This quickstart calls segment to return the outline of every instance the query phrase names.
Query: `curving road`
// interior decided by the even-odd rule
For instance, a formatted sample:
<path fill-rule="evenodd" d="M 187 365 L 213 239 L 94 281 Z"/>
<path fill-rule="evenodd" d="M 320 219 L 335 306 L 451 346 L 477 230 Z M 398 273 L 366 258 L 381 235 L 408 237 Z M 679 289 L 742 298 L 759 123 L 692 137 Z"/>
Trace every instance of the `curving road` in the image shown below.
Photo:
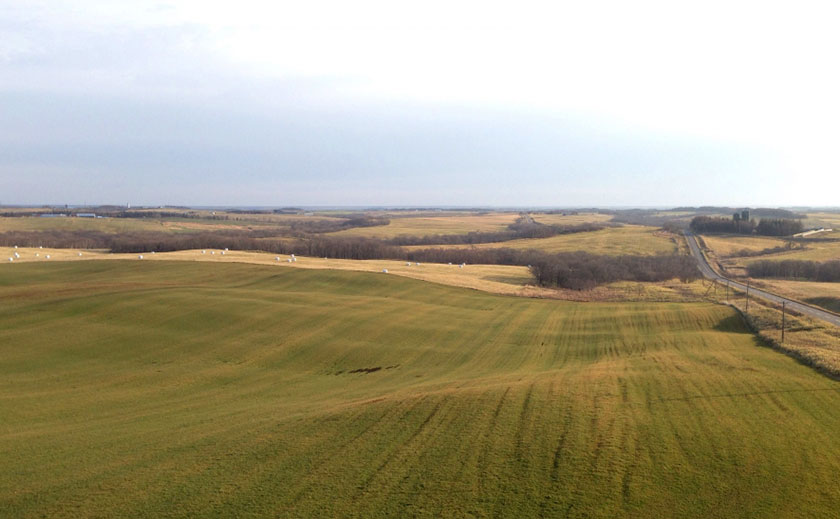
<path fill-rule="evenodd" d="M 808 316 L 823 320 L 838 326 L 840 326 L 840 316 L 822 310 L 818 308 L 795 301 L 751 286 L 748 293 L 752 296 L 757 296 L 775 303 L 780 304 L 784 301 L 787 308 Z M 696 259 L 701 272 L 705 277 L 710 279 L 729 283 L 729 285 L 743 291 L 748 290 L 746 285 L 721 276 L 711 268 L 701 251 L 694 235 L 686 231 L 685 236 L 692 254 Z"/>

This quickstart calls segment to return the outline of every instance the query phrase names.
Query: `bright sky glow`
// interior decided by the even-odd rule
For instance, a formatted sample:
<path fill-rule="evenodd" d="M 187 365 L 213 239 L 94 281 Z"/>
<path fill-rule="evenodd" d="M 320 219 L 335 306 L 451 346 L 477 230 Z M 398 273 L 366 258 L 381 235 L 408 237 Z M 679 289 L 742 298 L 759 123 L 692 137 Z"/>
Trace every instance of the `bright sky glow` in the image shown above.
<path fill-rule="evenodd" d="M 156 204 L 329 205 L 682 205 L 687 204 L 838 205 L 840 186 L 840 93 L 838 10 L 831 2 L 396 2 L 392 1 L 224 2 L 192 1 L 169 2 L 49 1 L 6 2 L 0 9 L 0 203 L 125 202 Z"/>

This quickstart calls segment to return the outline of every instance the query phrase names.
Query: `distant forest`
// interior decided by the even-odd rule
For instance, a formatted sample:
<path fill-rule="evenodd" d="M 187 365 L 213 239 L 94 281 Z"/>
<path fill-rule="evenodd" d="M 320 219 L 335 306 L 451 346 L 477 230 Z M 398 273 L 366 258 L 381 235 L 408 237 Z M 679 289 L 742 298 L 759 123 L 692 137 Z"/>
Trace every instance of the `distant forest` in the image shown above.
<path fill-rule="evenodd" d="M 826 282 L 840 282 L 840 261 L 835 261 L 820 262 L 800 260 L 787 260 L 777 261 L 761 260 L 748 265 L 747 270 L 750 277 L 763 278 L 797 279 Z"/>
<path fill-rule="evenodd" d="M 738 212 L 733 218 L 702 216 L 698 216 L 692 219 L 690 227 L 696 233 L 723 233 L 746 234 L 757 234 L 765 236 L 789 236 L 802 232 L 804 228 L 801 221 L 797 219 L 763 218 L 756 224 L 755 219 L 743 219 Z"/>
<path fill-rule="evenodd" d="M 800 219 L 805 219 L 807 215 L 800 213 L 796 213 L 790 210 L 775 208 L 756 208 L 748 210 L 753 217 L 762 218 Z M 679 207 L 669 210 L 675 212 L 705 213 L 714 214 L 732 214 L 736 212 L 742 213 L 743 209 L 729 207 L 709 206 L 703 206 L 699 207 Z"/>

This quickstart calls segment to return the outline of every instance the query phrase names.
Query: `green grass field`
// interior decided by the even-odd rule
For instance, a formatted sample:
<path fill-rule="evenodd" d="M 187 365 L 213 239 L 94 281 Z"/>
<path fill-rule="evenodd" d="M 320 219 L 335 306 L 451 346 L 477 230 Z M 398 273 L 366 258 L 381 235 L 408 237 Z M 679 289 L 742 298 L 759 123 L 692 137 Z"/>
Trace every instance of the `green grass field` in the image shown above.
<path fill-rule="evenodd" d="M 712 304 L 599 303 L 583 304 L 500 296 L 381 274 L 182 262 L 90 261 L 1 265 L 0 282 L 0 516 L 9 517 L 650 517 L 834 517 L 840 505 L 840 385 L 783 355 L 759 345 L 730 308 Z"/>

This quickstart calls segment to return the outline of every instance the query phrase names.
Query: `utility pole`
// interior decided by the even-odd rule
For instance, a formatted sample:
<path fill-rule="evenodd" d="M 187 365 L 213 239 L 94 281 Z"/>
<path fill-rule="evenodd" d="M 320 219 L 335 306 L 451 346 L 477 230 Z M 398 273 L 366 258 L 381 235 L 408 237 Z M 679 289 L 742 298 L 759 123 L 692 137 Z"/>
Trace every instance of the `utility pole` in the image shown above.
<path fill-rule="evenodd" d="M 782 303 L 782 321 L 781 340 L 782 344 L 784 344 L 785 338 L 785 311 L 786 303 L 784 300 Z"/>
<path fill-rule="evenodd" d="M 745 298 L 746 296 L 746 308 L 745 312 L 748 313 L 749 309 L 749 296 L 750 282 L 748 278 L 747 284 L 747 288 Z"/>

